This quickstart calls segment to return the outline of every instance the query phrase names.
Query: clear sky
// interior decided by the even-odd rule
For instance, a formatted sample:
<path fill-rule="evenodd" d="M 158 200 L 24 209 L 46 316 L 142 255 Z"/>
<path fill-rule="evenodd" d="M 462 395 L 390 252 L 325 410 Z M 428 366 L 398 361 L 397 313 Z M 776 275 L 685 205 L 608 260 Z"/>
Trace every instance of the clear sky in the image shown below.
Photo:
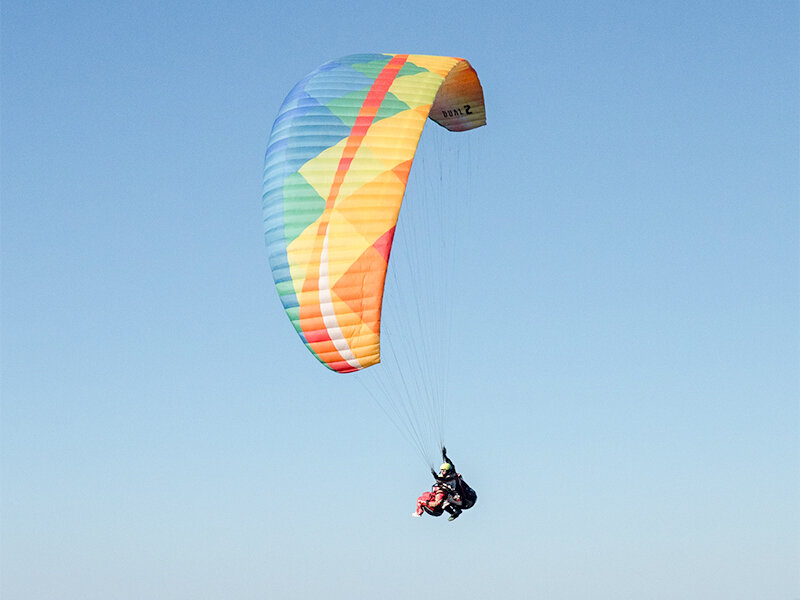
<path fill-rule="evenodd" d="M 5 600 L 405 598 L 446 594 L 465 599 L 508 598 L 562 600 L 793 600 L 800 599 L 798 527 L 798 10 L 796 2 L 269 2 L 49 2 L 9 0 L 2 3 L 2 507 L 0 594 Z M 457 521 L 410 518 L 416 496 L 431 483 L 417 456 L 353 381 L 326 371 L 302 347 L 284 314 L 268 272 L 261 217 L 262 162 L 272 120 L 293 83 L 327 60 L 354 52 L 453 54 L 471 60 L 484 85 L 489 125 L 470 137 L 472 209 L 461 216 L 465 250 L 457 268 L 447 442 L 456 464 L 479 493 L 478 505 Z"/>

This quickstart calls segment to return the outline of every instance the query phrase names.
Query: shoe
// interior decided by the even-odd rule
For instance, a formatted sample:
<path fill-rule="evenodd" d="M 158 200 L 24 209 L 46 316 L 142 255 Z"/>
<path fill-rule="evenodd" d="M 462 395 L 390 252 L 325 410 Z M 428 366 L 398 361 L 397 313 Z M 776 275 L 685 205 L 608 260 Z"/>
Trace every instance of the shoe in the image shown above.
<path fill-rule="evenodd" d="M 416 512 L 414 512 L 413 514 L 412 512 L 412 517 L 421 517 L 421 515 Z"/>
<path fill-rule="evenodd" d="M 459 512 L 457 513 L 451 514 L 451 515 L 448 519 L 448 521 L 452 521 L 459 517 L 461 513 Z"/>

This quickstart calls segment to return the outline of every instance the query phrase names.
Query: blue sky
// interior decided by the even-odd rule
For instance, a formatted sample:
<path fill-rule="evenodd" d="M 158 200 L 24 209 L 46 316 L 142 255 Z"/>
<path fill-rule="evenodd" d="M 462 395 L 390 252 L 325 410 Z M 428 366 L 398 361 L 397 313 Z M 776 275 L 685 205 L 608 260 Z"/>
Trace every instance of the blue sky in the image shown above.
<path fill-rule="evenodd" d="M 4 599 L 275 598 L 404 598 L 438 592 L 454 577 L 462 598 L 729 599 L 800 599 L 798 576 L 798 11 L 796 3 L 699 2 L 362 3 L 347 11 L 335 3 L 8 2 L 2 4 L 2 501 L 0 591 Z M 447 442 L 454 459 L 479 494 L 478 505 L 456 522 L 409 517 L 416 498 L 430 478 L 411 449 L 352 380 L 324 371 L 302 347 L 282 311 L 268 271 L 261 224 L 261 168 L 271 122 L 294 82 L 327 60 L 351 53 L 376 51 L 456 55 L 470 59 L 484 85 L 489 125 L 463 141 L 475 163 L 455 280 Z"/>

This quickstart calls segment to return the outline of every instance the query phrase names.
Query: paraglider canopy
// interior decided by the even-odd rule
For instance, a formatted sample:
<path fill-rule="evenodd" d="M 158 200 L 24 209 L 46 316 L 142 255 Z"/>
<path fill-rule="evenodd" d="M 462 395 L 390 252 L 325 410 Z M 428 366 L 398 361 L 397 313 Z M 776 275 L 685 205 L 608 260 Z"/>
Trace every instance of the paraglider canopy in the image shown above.
<path fill-rule="evenodd" d="M 265 160 L 263 198 L 265 235 L 272 272 L 281 301 L 301 340 L 319 361 L 336 372 L 353 372 L 380 362 L 380 325 L 384 284 L 397 218 L 419 138 L 427 118 L 452 131 L 466 131 L 486 124 L 482 87 L 475 72 L 466 60 L 452 57 L 399 54 L 357 54 L 326 63 L 298 82 L 283 102 L 272 129 Z"/>

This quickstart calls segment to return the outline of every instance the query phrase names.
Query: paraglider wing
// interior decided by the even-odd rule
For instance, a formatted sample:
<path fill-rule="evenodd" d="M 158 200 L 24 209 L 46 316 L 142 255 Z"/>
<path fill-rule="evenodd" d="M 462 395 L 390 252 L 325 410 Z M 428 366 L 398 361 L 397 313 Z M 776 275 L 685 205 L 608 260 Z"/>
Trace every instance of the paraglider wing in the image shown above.
<path fill-rule="evenodd" d="M 265 159 L 263 197 L 265 236 L 274 280 L 284 308 L 302 341 L 319 361 L 336 372 L 352 372 L 380 362 L 380 325 L 384 282 L 397 218 L 414 155 L 427 117 L 451 131 L 464 131 L 485 125 L 483 94 L 477 75 L 466 60 L 450 57 L 391 54 L 358 54 L 328 62 L 301 80 L 286 97 L 274 122 Z"/>

